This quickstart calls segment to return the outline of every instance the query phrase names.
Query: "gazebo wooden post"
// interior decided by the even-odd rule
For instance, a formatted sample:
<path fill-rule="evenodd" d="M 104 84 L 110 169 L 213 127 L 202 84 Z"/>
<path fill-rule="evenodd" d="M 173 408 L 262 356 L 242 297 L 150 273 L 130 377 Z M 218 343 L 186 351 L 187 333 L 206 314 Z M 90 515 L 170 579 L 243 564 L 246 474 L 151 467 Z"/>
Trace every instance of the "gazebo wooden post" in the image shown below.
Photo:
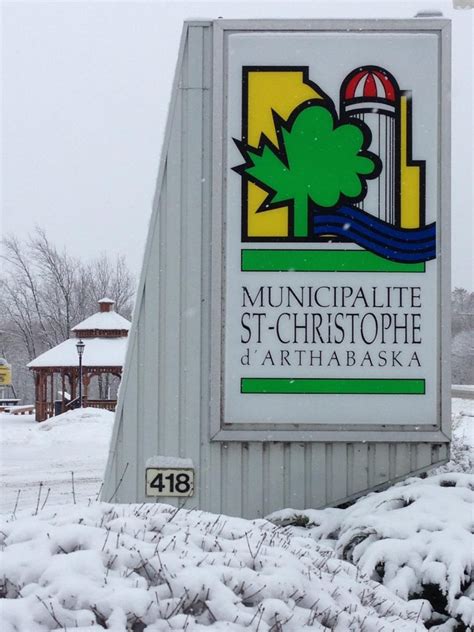
<path fill-rule="evenodd" d="M 47 420 L 47 386 L 48 388 L 47 379 L 47 369 L 43 369 L 42 374 L 42 391 L 43 413 L 43 420 Z"/>
<path fill-rule="evenodd" d="M 44 372 L 43 376 L 44 384 L 43 382 L 43 387 L 44 413 L 44 419 L 46 420 L 48 416 L 48 371 L 47 368 Z"/>
<path fill-rule="evenodd" d="M 91 377 L 89 373 L 83 371 L 83 396 L 85 403 L 86 401 L 87 403 L 89 386 Z"/>
<path fill-rule="evenodd" d="M 41 414 L 41 370 L 37 370 L 35 373 L 35 405 L 36 419 L 38 422 Z"/>
<path fill-rule="evenodd" d="M 75 369 L 71 369 L 70 375 L 71 385 L 71 399 L 75 401 L 76 395 L 76 373 Z"/>
<path fill-rule="evenodd" d="M 52 417 L 54 414 L 54 370 L 50 368 L 50 402 L 48 408 L 48 417 Z"/>
<path fill-rule="evenodd" d="M 74 397 L 73 388 L 73 380 L 72 378 L 70 369 L 66 369 L 68 370 L 65 370 L 65 376 L 67 379 L 67 388 L 69 392 L 70 400 L 69 398 L 68 402 L 72 401 Z"/>
<path fill-rule="evenodd" d="M 48 417 L 49 396 L 48 394 L 49 386 L 48 373 L 49 375 L 48 369 L 45 369 L 43 377 L 44 379 L 44 387 L 43 385 L 44 393 L 44 409 L 45 419 L 49 418 Z"/>
<path fill-rule="evenodd" d="M 65 378 L 64 369 L 61 369 L 61 387 L 62 395 L 61 412 L 64 413 L 65 411 Z"/>
<path fill-rule="evenodd" d="M 44 371 L 45 370 L 41 369 L 39 375 L 40 380 L 39 381 L 39 390 L 40 410 L 40 414 L 38 418 L 39 421 L 43 421 L 45 418 L 45 404 L 44 381 Z"/>
<path fill-rule="evenodd" d="M 47 418 L 46 403 L 46 374 L 45 369 L 40 368 L 37 373 L 36 392 L 37 407 L 36 416 L 36 420 L 39 422 L 43 421 Z"/>
<path fill-rule="evenodd" d="M 42 416 L 41 420 L 45 420 L 46 418 L 46 373 L 44 369 L 41 372 L 41 396 L 42 412 Z"/>
<path fill-rule="evenodd" d="M 36 417 L 38 416 L 39 408 L 39 393 L 38 389 L 39 385 L 39 372 L 34 370 L 35 395 L 35 409 Z"/>

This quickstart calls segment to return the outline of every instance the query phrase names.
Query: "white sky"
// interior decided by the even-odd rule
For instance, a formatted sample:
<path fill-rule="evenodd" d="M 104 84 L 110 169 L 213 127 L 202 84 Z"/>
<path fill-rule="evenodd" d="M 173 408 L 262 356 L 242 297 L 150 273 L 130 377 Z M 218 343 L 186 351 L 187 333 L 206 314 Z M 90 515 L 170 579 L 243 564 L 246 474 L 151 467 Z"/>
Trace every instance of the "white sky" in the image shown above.
<path fill-rule="evenodd" d="M 139 272 L 154 190 L 169 98 L 183 20 L 190 17 L 293 17 L 323 18 L 334 17 L 413 17 L 418 10 L 437 9 L 453 20 L 453 165 L 452 186 L 453 284 L 474 290 L 473 251 L 473 16 L 473 10 L 453 10 L 452 1 L 438 1 L 318 2 L 186 2 L 177 0 L 173 2 L 2 2 L 2 25 L 2 209 L 0 233 L 25 235 L 38 223 L 58 246 L 66 246 L 74 254 L 90 258 L 104 251 L 126 254 L 131 269 Z"/>

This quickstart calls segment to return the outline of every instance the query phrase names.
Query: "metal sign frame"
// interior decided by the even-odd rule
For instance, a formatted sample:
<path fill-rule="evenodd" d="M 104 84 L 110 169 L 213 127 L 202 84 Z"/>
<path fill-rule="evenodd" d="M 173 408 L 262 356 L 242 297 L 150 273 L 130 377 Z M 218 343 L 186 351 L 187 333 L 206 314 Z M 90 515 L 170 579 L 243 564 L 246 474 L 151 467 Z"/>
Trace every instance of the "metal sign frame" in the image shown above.
<path fill-rule="evenodd" d="M 212 158 L 213 167 L 212 214 L 212 288 L 211 305 L 212 331 L 222 333 L 213 337 L 211 353 L 211 368 L 210 439 L 214 441 L 273 441 L 330 442 L 367 441 L 448 442 L 450 435 L 450 383 L 451 379 L 449 356 L 450 334 L 450 74 L 450 21 L 441 19 L 414 20 L 265 20 L 259 21 L 221 20 L 213 22 L 213 135 Z M 438 350 L 437 423 L 420 425 L 415 429 L 413 425 L 335 424 L 257 424 L 226 424 L 223 418 L 223 333 L 225 324 L 223 315 L 225 274 L 224 265 L 224 229 L 223 212 L 226 175 L 222 173 L 226 160 L 224 143 L 225 133 L 224 101 L 226 93 L 225 63 L 228 37 L 231 33 L 248 32 L 295 32 L 299 31 L 342 32 L 359 32 L 363 31 L 401 33 L 414 32 L 434 33 L 438 36 L 440 54 L 438 156 L 438 177 L 439 187 L 437 223 L 440 229 L 437 244 L 438 303 L 439 321 L 437 346 Z"/>

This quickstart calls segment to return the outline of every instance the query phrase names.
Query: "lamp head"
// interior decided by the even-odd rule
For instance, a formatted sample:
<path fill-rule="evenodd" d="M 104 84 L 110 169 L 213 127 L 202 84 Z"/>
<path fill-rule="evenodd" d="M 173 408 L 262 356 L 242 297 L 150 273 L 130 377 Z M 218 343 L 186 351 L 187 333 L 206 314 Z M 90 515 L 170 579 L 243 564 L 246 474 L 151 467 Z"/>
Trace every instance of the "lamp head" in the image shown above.
<path fill-rule="evenodd" d="M 82 356 L 83 352 L 84 352 L 85 344 L 82 340 L 81 338 L 76 344 L 76 346 L 77 352 L 79 356 Z"/>

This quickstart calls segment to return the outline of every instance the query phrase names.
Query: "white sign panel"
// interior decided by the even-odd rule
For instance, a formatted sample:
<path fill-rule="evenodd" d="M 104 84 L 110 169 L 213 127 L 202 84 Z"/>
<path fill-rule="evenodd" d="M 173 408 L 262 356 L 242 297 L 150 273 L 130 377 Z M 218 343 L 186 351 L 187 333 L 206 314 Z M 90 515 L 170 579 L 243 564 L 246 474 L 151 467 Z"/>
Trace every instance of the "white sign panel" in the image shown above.
<path fill-rule="evenodd" d="M 439 252 L 441 222 L 439 170 L 440 152 L 440 45 L 437 33 L 401 32 L 235 32 L 225 37 L 223 118 L 224 152 L 223 294 L 222 299 L 223 331 L 221 428 L 299 424 L 315 427 L 319 425 L 407 426 L 436 425 L 439 421 L 439 386 L 440 277 Z"/>

